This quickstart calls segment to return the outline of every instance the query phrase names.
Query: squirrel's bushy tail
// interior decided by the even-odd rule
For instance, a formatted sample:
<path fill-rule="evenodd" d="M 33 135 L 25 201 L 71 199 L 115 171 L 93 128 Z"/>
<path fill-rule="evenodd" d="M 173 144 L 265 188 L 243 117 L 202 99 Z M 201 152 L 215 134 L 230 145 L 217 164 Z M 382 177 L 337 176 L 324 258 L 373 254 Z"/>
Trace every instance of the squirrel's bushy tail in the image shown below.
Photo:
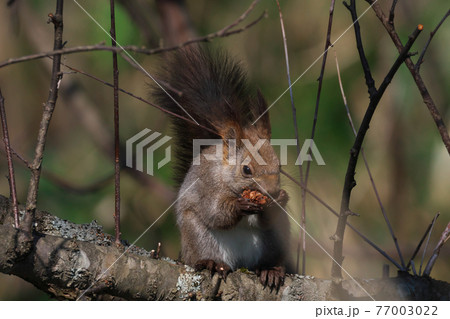
<path fill-rule="evenodd" d="M 152 94 L 159 105 L 174 113 L 193 120 L 202 126 L 191 123 L 173 116 L 176 153 L 178 161 L 176 176 L 179 183 L 183 180 L 192 162 L 192 139 L 210 139 L 225 138 L 227 130 L 231 127 L 238 133 L 245 127 L 249 126 L 261 114 L 265 111 L 266 105 L 261 95 L 256 96 L 250 93 L 245 73 L 239 64 L 231 59 L 223 50 L 212 50 L 203 46 L 193 45 L 164 56 L 164 60 L 158 77 L 161 81 L 161 84 L 170 96 L 159 87 L 153 86 Z M 213 132 L 206 130 L 201 126 L 210 128 Z M 261 121 L 267 122 L 268 118 Z M 266 126 L 271 124 L 265 122 Z"/>

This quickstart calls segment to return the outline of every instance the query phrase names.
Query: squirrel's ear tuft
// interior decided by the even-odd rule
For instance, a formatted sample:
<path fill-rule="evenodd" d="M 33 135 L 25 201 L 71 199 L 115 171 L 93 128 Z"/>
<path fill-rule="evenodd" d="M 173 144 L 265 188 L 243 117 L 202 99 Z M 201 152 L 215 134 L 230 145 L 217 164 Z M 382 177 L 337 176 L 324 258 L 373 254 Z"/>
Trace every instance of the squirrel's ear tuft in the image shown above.
<path fill-rule="evenodd" d="M 236 148 L 237 145 L 241 145 L 242 131 L 238 128 L 232 125 L 230 125 L 220 134 L 222 138 L 224 148 L 223 151 L 223 158 L 224 160 L 228 160 L 230 156 L 235 156 Z"/>
<path fill-rule="evenodd" d="M 254 121 L 256 120 L 255 126 L 257 129 L 265 138 L 270 139 L 271 135 L 271 128 L 269 114 L 267 107 L 267 103 L 260 90 L 258 88 L 255 104 L 256 104 L 253 110 Z"/>
<path fill-rule="evenodd" d="M 243 134 L 241 128 L 237 127 L 234 125 L 227 125 L 225 129 L 221 130 L 220 135 L 225 144 L 228 144 L 228 141 L 231 140 L 236 140 L 238 144 L 243 137 Z"/>
<path fill-rule="evenodd" d="M 229 126 L 224 132 L 225 133 L 221 134 L 222 136 L 222 138 L 225 142 L 230 139 L 237 139 L 237 135 L 238 135 L 237 131 L 234 126 Z"/>

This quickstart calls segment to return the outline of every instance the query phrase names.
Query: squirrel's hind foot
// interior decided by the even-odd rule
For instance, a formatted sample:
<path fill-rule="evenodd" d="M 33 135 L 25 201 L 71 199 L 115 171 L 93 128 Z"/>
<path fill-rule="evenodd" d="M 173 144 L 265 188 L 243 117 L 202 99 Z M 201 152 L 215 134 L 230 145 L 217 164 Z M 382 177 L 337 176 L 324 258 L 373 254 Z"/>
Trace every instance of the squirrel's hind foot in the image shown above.
<path fill-rule="evenodd" d="M 260 282 L 263 284 L 264 288 L 268 286 L 271 290 L 275 288 L 278 291 L 280 287 L 284 284 L 285 272 L 285 267 L 281 266 L 277 266 L 279 267 L 273 267 L 261 269 L 256 269 L 256 273 L 260 278 Z"/>
<path fill-rule="evenodd" d="M 195 271 L 200 271 L 206 269 L 210 271 L 211 273 L 211 277 L 217 272 L 222 279 L 225 280 L 230 272 L 231 272 L 231 267 L 225 263 L 221 262 L 215 262 L 214 260 L 208 259 L 204 259 L 196 262 L 195 267 Z"/>

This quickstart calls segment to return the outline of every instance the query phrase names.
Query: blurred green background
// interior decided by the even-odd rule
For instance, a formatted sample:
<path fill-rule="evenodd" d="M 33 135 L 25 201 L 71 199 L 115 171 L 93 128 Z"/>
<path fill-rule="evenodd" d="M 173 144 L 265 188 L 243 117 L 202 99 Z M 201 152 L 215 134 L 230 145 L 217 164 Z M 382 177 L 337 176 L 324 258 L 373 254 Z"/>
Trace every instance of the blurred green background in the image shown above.
<path fill-rule="evenodd" d="M 409 258 L 434 215 L 441 213 L 431 236 L 426 261 L 450 218 L 450 158 L 407 68 L 403 64 L 387 90 L 375 114 L 364 144 L 364 149 L 378 189 L 405 258 Z M 66 188 L 56 178 L 76 186 L 90 185 L 112 174 L 113 93 L 111 88 L 63 67 L 64 75 L 56 108 L 49 132 L 37 207 L 77 223 L 88 223 L 95 218 L 109 234 L 113 232 L 114 190 L 112 180 L 98 191 L 77 193 Z M 311 165 L 309 188 L 335 209 L 339 209 L 345 171 L 353 138 L 340 92 L 336 69 L 335 54 L 339 61 L 343 85 L 355 124 L 358 128 L 368 103 L 368 95 L 355 43 L 353 28 L 347 31 L 329 52 L 322 92 L 315 142 L 325 162 L 325 166 Z M 224 47 L 245 64 L 252 82 L 261 89 L 270 105 L 287 87 L 286 69 L 279 18 L 275 0 L 262 0 L 243 24 L 250 22 L 267 9 L 268 17 L 247 31 L 225 38 L 216 39 L 208 45 Z M 51 59 L 43 59 L 0 68 L 0 87 L 5 99 L 11 143 L 14 149 L 28 159 L 32 158 L 43 104 L 47 98 L 50 79 Z M 124 169 L 121 175 L 122 237 L 132 243 L 175 199 L 170 164 L 157 171 L 154 177 Z M 18 1 L 9 9 L 3 1 L 0 7 L 0 60 L 51 50 L 53 46 L 53 25 L 47 23 L 47 14 L 54 11 L 56 1 L 35 1 Z M 292 80 L 296 79 L 323 53 L 330 1 L 281 1 L 288 45 Z M 364 165 L 360 159 L 357 169 L 357 186 L 352 193 L 351 208 L 361 216 L 349 219 L 359 230 L 397 260 L 395 248 L 379 208 Z M 447 52 L 450 41 L 449 22 L 446 21 L 431 43 L 421 70 L 425 82 L 448 127 L 450 127 L 450 71 Z M 406 1 L 398 1 L 395 25 L 404 42 L 418 23 L 426 27 L 412 49 L 421 53 L 430 33 L 448 9 L 448 0 L 416 0 L 413 5 Z M 212 33 L 231 23 L 247 9 L 251 1 L 227 1 L 187 0 L 186 9 L 198 36 Z M 364 46 L 377 86 L 381 82 L 397 56 L 397 50 L 373 12 L 369 10 L 360 21 Z M 120 134 L 122 143 L 146 127 L 171 136 L 168 118 L 164 113 L 122 93 L 120 97 Z M 153 24 L 145 37 L 134 17 L 118 3 L 116 9 L 118 42 L 122 45 L 132 44 L 158 48 L 161 42 L 161 23 L 155 3 L 151 0 L 139 0 Z M 354 277 L 379 278 L 386 260 L 347 228 L 344 246 L 344 267 Z M 67 47 L 110 42 L 106 34 L 70 0 L 64 6 L 64 38 Z M 321 62 L 321 58 L 293 87 L 301 141 L 310 137 Z M 180 247 L 179 237 L 172 208 L 136 244 L 150 250 L 162 242 L 162 255 L 177 259 Z M 312 198 L 307 197 L 307 230 L 331 254 L 333 245 L 329 237 L 335 232 L 336 218 Z M 110 52 L 90 52 L 63 56 L 63 62 L 112 83 L 112 61 Z M 47 296 L 19 278 L 0 274 L 0 300 L 47 300 Z M 271 110 L 273 138 L 294 138 L 294 131 L 289 94 L 284 94 Z M 120 87 L 148 99 L 148 84 L 151 80 L 119 57 Z M 331 259 L 308 238 L 306 274 L 324 278 L 330 278 Z M 79 1 L 105 29 L 109 31 L 109 1 Z M 331 40 L 336 40 L 351 24 L 350 12 L 337 0 Z M 448 245 L 443 248 L 432 273 L 433 278 L 450 281 L 450 249 Z M 283 184 L 290 195 L 289 212 L 300 221 L 300 191 L 292 182 L 283 178 Z M 25 203 L 29 173 L 17 160 L 15 164 L 19 202 Z M 133 55 L 151 75 L 157 69 L 161 56 Z M 0 194 L 9 196 L 5 156 L 0 157 Z M 292 222 L 292 255 L 295 260 L 299 227 Z M 291 147 L 289 173 L 299 177 L 298 167 L 294 167 L 295 147 Z M 359 14 L 368 7 L 366 1 L 358 1 Z M 387 13 L 392 1 L 379 0 Z M 395 276 L 395 268 L 391 265 L 390 275 Z"/>

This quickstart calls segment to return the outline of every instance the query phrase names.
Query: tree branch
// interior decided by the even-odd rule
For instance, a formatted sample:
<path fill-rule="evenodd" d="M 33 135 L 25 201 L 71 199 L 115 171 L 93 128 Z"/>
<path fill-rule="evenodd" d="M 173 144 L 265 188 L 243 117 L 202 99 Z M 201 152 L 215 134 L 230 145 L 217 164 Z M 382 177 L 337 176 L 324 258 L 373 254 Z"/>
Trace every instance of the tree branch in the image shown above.
<path fill-rule="evenodd" d="M 350 152 L 350 157 L 347 169 L 342 196 L 340 214 L 337 225 L 335 234 L 333 237 L 335 242 L 333 256 L 336 261 L 341 265 L 343 260 L 343 242 L 345 229 L 347 218 L 351 213 L 350 207 L 350 200 L 351 192 L 356 183 L 354 178 L 357 161 L 365 136 L 369 128 L 370 123 L 377 106 L 387 87 L 400 66 L 404 62 L 408 55 L 411 47 L 422 29 L 419 25 L 409 37 L 408 41 L 395 62 L 381 84 L 376 93 L 372 96 L 355 140 Z M 332 264 L 332 278 L 342 278 L 341 268 L 335 263 Z"/>
<path fill-rule="evenodd" d="M 31 165 L 31 175 L 28 189 L 26 211 L 27 209 L 27 218 L 24 226 L 27 231 L 31 232 L 34 212 L 36 208 L 37 198 L 44 151 L 45 147 L 48 129 L 55 107 L 58 96 L 59 84 L 62 78 L 60 71 L 61 54 L 56 54 L 53 60 L 53 63 L 49 96 L 45 104 L 39 130 L 34 159 Z M 57 0 L 56 10 L 55 14 L 49 14 L 49 19 L 54 25 L 54 50 L 59 50 L 62 48 L 63 26 L 63 0 Z"/>
<path fill-rule="evenodd" d="M 368 173 L 371 184 L 373 189 L 381 211 L 390 233 L 396 247 L 396 249 L 403 267 L 404 267 L 404 262 L 398 242 L 397 238 L 392 227 L 381 199 L 377 188 L 371 171 L 367 160 L 365 154 L 363 147 L 361 147 L 361 155 Z M 349 123 L 356 138 L 357 132 L 352 119 L 343 87 L 341 79 L 339 66 L 337 56 L 335 51 L 335 55 L 336 65 L 340 89 L 349 122 Z"/>
<path fill-rule="evenodd" d="M 294 101 L 291 81 L 290 72 L 289 59 L 287 46 L 287 42 L 284 25 L 281 8 L 278 0 L 276 2 L 278 7 L 283 41 L 288 82 L 290 95 L 292 115 L 296 142 L 297 155 L 299 155 L 301 150 L 299 136 L 297 120 L 297 112 Z M 306 224 L 305 191 L 301 187 L 300 192 L 302 201 L 301 220 L 301 227 L 297 246 L 296 271 L 299 272 L 299 267 L 300 249 L 302 252 L 302 269 L 301 274 L 305 276 L 306 268 Z M 303 183 L 303 169 L 301 165 L 299 165 L 300 182 Z M 304 244 L 301 246 L 302 242 Z"/>
<path fill-rule="evenodd" d="M 316 200 L 335 216 L 339 218 L 339 214 L 324 201 L 318 196 L 307 188 L 304 184 L 298 181 L 283 170 L 281 170 L 282 175 L 283 174 L 296 184 Z M 346 224 L 351 229 L 360 237 L 367 243 L 377 251 L 384 257 L 396 266 L 396 267 L 401 268 L 401 266 L 391 257 L 383 250 L 370 240 L 347 221 Z"/>
<path fill-rule="evenodd" d="M 331 40 L 330 42 L 335 2 L 335 0 L 331 0 L 331 4 L 330 4 L 328 24 L 325 44 L 323 57 L 322 58 L 322 62 L 320 74 L 318 80 L 318 87 L 315 106 L 313 122 L 310 139 L 313 141 L 315 134 L 318 117 L 319 108 L 321 92 L 322 88 L 325 69 L 329 47 L 331 46 Z M 304 182 L 306 187 L 308 184 L 308 180 L 310 169 L 311 161 L 308 161 L 306 165 L 306 169 Z M 302 221 L 306 218 L 305 213 L 306 215 L 306 209 L 304 201 L 306 199 L 305 196 L 302 205 Z"/>
<path fill-rule="evenodd" d="M 332 280 L 287 275 L 284 285 L 277 292 L 264 288 L 255 274 L 246 270 L 238 270 L 228 275 L 226 282 L 220 280 L 217 274 L 211 277 L 207 270 L 197 274 L 190 268 L 166 258 L 159 260 L 150 258 L 150 253 L 134 245 L 124 254 L 127 245 L 118 247 L 114 244 L 114 237 L 103 232 L 101 227 L 95 222 L 79 225 L 58 218 L 46 212 L 36 210 L 37 225 L 33 239 L 35 244 L 32 250 L 25 256 L 19 254 L 23 247 L 20 239 L 24 232 L 12 227 L 13 220 L 8 199 L 0 195 L 0 272 L 20 277 L 34 285 L 54 298 L 65 300 L 76 300 L 83 294 L 82 300 L 317 300 L 364 300 L 368 297 L 355 282 L 344 281 L 342 295 L 330 295 Z M 396 278 L 357 281 L 378 300 L 450 300 L 450 284 L 426 278 L 416 278 L 409 275 Z"/>
<path fill-rule="evenodd" d="M 443 232 L 438 243 L 435 248 L 431 257 L 427 264 L 423 273 L 423 276 L 429 276 L 434 265 L 439 255 L 440 251 L 440 250 L 445 243 L 445 242 L 449 240 L 450 236 L 450 223 L 448 223 L 445 230 Z"/>
<path fill-rule="evenodd" d="M 430 231 L 436 220 L 439 215 L 439 213 L 437 213 L 427 228 L 424 234 L 418 244 L 415 250 L 412 255 L 412 256 L 409 260 L 408 264 L 406 265 L 406 269 L 409 269 L 410 266 L 414 264 L 414 260 L 422 245 L 425 239 Z"/>
<path fill-rule="evenodd" d="M 422 273 L 422 268 L 423 262 L 425 258 L 425 256 L 428 246 L 432 231 L 438 217 L 439 217 L 440 213 L 437 213 L 433 219 L 430 230 L 428 234 L 427 240 L 425 246 L 423 250 L 422 256 L 419 268 L 419 275 L 423 274 Z"/>
<path fill-rule="evenodd" d="M 390 11 L 389 16 L 389 22 L 392 26 L 394 24 L 395 12 L 395 10 L 397 3 L 398 0 L 393 0 L 392 2 Z"/>
<path fill-rule="evenodd" d="M 11 58 L 0 63 L 0 68 L 14 64 L 38 59 L 46 57 L 55 56 L 63 54 L 70 54 L 83 52 L 100 51 L 104 51 L 119 52 L 126 51 L 144 54 L 147 55 L 151 55 L 164 52 L 172 51 L 194 43 L 203 42 L 208 42 L 216 38 L 222 37 L 226 37 L 231 35 L 240 33 L 250 28 L 267 16 L 267 12 L 263 12 L 258 18 L 241 28 L 232 30 L 228 30 L 228 26 L 216 32 L 201 37 L 197 37 L 176 45 L 168 47 L 164 47 L 149 49 L 132 45 L 120 47 L 107 46 L 103 44 L 80 46 L 70 48 L 58 49 L 52 50 L 54 51 L 38 53 L 17 58 Z"/>
<path fill-rule="evenodd" d="M 364 73 L 366 84 L 368 88 L 369 96 L 372 98 L 376 93 L 375 82 L 372 76 L 369 64 L 366 57 L 362 43 L 360 27 L 356 10 L 356 4 L 355 0 L 350 0 L 350 4 L 347 4 L 344 0 L 343 5 L 350 11 L 353 23 L 355 34 L 357 48 Z"/>
<path fill-rule="evenodd" d="M 192 124 L 198 125 L 200 127 L 212 133 L 216 134 L 216 132 L 209 128 L 196 123 L 190 119 L 181 115 L 179 115 L 164 108 L 147 100 L 146 100 L 141 97 L 137 96 L 132 93 L 121 88 L 118 88 L 119 91 L 128 95 L 142 102 L 158 109 L 163 112 L 173 116 L 179 118 Z M 114 84 L 105 81 L 93 75 L 78 69 L 72 67 L 66 64 L 60 63 L 69 69 L 77 73 L 81 74 L 101 83 L 114 89 Z M 164 82 L 159 83 L 164 86 Z M 174 92 L 178 94 L 182 92 Z"/>
<path fill-rule="evenodd" d="M 117 58 L 117 52 L 113 51 L 112 53 L 113 61 L 113 84 L 114 112 L 114 168 L 115 202 L 114 220 L 115 222 L 115 242 L 118 246 L 120 243 L 120 148 L 119 125 L 119 96 L 118 92 L 119 86 L 119 74 Z M 111 24 L 110 33 L 113 47 L 117 47 L 116 39 L 115 16 L 115 11 L 114 0 L 110 0 L 110 18 Z"/>
<path fill-rule="evenodd" d="M 415 71 L 416 73 L 420 72 L 420 67 L 423 62 L 423 59 L 426 52 L 430 44 L 432 39 L 436 33 L 443 23 L 447 18 L 450 14 L 450 8 L 432 32 L 430 32 L 430 35 L 428 40 L 420 55 L 418 60 L 415 65 Z"/>
<path fill-rule="evenodd" d="M 13 210 L 14 218 L 14 224 L 15 228 L 19 228 L 19 221 L 18 206 L 16 190 L 14 169 L 11 152 L 11 149 L 9 139 L 9 134 L 7 125 L 6 110 L 5 112 L 4 98 L 0 89 L 0 114 L 2 126 L 3 135 L 3 139 L 5 147 L 5 151 L 7 159 L 8 167 L 8 178 L 10 189 L 10 197 L 12 201 Z"/>
<path fill-rule="evenodd" d="M 411 59 L 408 56 L 405 62 L 416 84 L 424 102 L 428 109 L 437 127 L 442 140 L 450 156 L 450 137 L 444 121 L 431 96 L 420 74 L 415 71 L 415 66 Z M 371 5 L 376 15 L 387 31 L 399 52 L 403 51 L 403 45 L 393 25 L 389 23 L 388 19 L 385 15 L 378 2 L 374 2 L 374 0 L 365 0 Z"/>

